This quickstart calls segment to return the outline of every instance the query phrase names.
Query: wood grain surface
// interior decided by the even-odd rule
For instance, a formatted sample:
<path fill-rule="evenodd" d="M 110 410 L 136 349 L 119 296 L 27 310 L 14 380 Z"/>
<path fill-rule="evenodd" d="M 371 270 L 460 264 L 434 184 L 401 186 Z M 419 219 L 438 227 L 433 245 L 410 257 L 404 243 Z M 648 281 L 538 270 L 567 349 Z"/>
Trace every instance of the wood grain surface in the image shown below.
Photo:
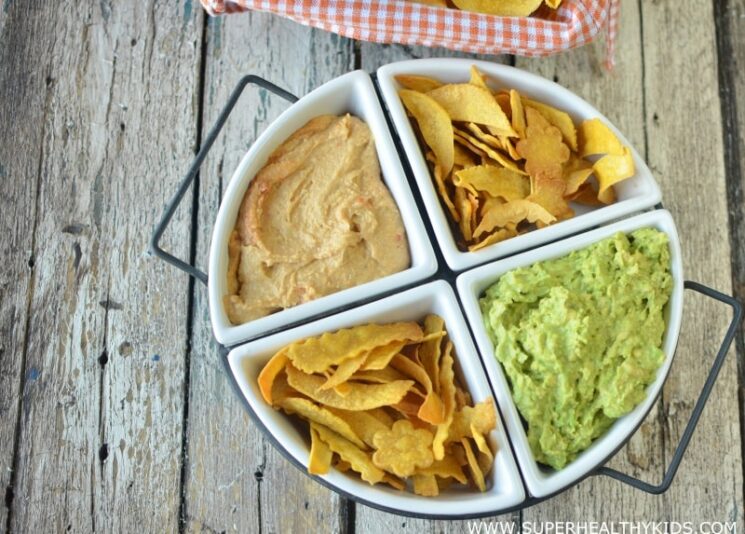
<path fill-rule="evenodd" d="M 471 57 L 511 64 L 554 80 L 587 99 L 619 127 L 649 163 L 681 235 L 685 276 L 745 299 L 745 0 L 623 1 L 614 73 L 603 70 L 604 39 L 574 51 L 543 59 L 471 56 L 440 49 L 358 43 L 262 13 L 208 19 L 195 0 L 172 2 L 54 2 L 6 0 L 0 4 L 0 278 L 0 485 L 5 497 L 0 507 L 0 532 L 468 532 L 473 523 L 409 519 L 356 505 L 319 486 L 288 463 L 259 432 L 231 387 L 210 327 L 205 287 L 147 254 L 148 238 L 162 210 L 241 75 L 257 74 L 299 95 L 357 67 L 371 72 L 388 62 L 421 57 Z M 522 524 L 549 521 L 733 521 L 743 531 L 743 410 L 745 406 L 745 344 L 742 328 L 673 485 L 663 496 L 649 496 L 611 479 L 593 477 L 545 503 L 486 521 L 510 522 L 520 534 Z M 609 465 L 656 484 L 663 476 L 729 319 L 726 308 L 687 291 L 683 326 L 675 362 L 662 396 L 638 432 Z M 226 184 L 247 148 L 288 104 L 262 90 L 248 87 L 164 238 L 163 247 L 205 269 L 213 222 Z"/>
<path fill-rule="evenodd" d="M 286 532 L 338 532 L 346 530 L 346 503 L 335 494 L 313 482 L 278 453 L 250 420 L 241 401 L 229 387 L 209 322 L 206 292 L 200 283 L 194 290 L 194 310 L 192 316 L 189 403 L 189 420 L 186 434 L 188 455 L 186 465 L 184 515 L 188 530 Z M 309 29 L 279 18 L 258 13 L 229 19 L 210 19 L 207 30 L 203 134 L 210 128 L 239 79 L 245 74 L 258 74 L 299 96 L 354 68 L 352 42 L 334 35 Z M 200 178 L 197 202 L 196 261 L 205 269 L 213 224 L 222 194 L 245 151 L 261 133 L 290 104 L 267 92 L 249 85 L 204 166 Z"/>

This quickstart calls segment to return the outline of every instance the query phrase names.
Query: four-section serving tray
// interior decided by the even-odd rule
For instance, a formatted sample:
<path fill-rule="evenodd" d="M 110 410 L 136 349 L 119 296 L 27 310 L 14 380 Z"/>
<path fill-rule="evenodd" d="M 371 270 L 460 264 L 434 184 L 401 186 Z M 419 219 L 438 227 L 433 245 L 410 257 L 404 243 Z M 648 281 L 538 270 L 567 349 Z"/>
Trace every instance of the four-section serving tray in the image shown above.
<path fill-rule="evenodd" d="M 307 473 L 309 441 L 287 417 L 264 403 L 255 381 L 262 367 L 279 348 L 293 341 L 359 324 L 421 319 L 430 312 L 443 317 L 457 354 L 457 372 L 476 402 L 494 397 L 499 413 L 497 428 L 488 437 L 496 456 L 485 493 L 450 489 L 435 497 L 424 497 L 364 482 L 356 476 L 331 470 L 327 475 L 312 477 L 327 487 L 364 504 L 402 515 L 438 518 L 483 517 L 529 506 L 560 492 L 592 474 L 606 474 L 650 493 L 663 493 L 671 483 L 731 343 L 742 313 L 740 304 L 728 296 L 694 282 L 684 282 L 679 240 L 672 216 L 662 208 L 660 191 L 646 164 L 632 148 L 637 174 L 617 186 L 617 203 L 597 208 L 574 206 L 577 217 L 471 252 L 460 252 L 437 195 L 414 132 L 397 95 L 396 74 L 421 74 L 449 82 L 466 81 L 472 64 L 500 85 L 567 111 L 575 121 L 598 117 L 610 124 L 594 107 L 555 83 L 511 67 L 461 59 L 430 59 L 393 63 L 380 68 L 374 77 L 363 71 L 352 72 L 327 83 L 300 99 L 257 76 L 243 77 L 205 141 L 152 237 L 151 252 L 207 284 L 212 325 L 228 374 L 251 415 L 275 446 L 294 464 Z M 650 226 L 668 234 L 671 251 L 673 291 L 666 309 L 666 331 L 663 342 L 664 362 L 641 404 L 618 421 L 570 464 L 557 472 L 536 463 L 505 379 L 483 325 L 477 301 L 485 288 L 510 269 L 565 255 L 619 232 L 627 232 Z M 404 271 L 236 326 L 229 322 L 222 301 L 226 293 L 227 245 L 244 194 L 251 180 L 270 155 L 289 135 L 317 115 L 351 113 L 367 123 L 373 134 L 384 181 L 398 206 L 408 237 L 412 265 Z M 661 485 L 654 486 L 603 466 L 634 433 L 658 397 L 671 366 L 680 329 L 684 288 L 695 290 L 733 307 L 733 317 L 708 377 Z M 159 240 L 246 85 L 255 84 L 293 103 L 255 142 L 235 171 L 221 203 L 213 231 L 209 260 L 209 276 L 159 248 Z M 614 129 L 622 143 L 631 146 L 621 133 Z"/>

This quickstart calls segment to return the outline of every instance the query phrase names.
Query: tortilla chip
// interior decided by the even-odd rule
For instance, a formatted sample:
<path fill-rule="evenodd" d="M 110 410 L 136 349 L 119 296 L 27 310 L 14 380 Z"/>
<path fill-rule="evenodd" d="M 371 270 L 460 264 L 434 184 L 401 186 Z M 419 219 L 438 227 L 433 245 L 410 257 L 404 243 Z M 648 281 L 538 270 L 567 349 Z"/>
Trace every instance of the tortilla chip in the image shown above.
<path fill-rule="evenodd" d="M 539 111 L 546 120 L 561 131 L 563 139 L 572 151 L 577 151 L 578 143 L 577 131 L 575 127 L 574 122 L 567 113 L 553 107 L 537 101 L 522 97 L 523 106 L 529 106 Z"/>
<path fill-rule="evenodd" d="M 332 430 L 359 447 L 364 448 L 365 444 L 346 421 L 335 414 L 331 411 L 308 400 L 302 398 L 292 397 L 283 400 L 279 405 L 287 414 L 296 414 L 310 422 L 326 427 Z"/>
<path fill-rule="evenodd" d="M 622 147 L 622 155 L 617 155 L 607 154 L 593 164 L 593 169 L 599 184 L 599 193 L 603 194 L 608 188 L 621 181 L 631 177 L 635 174 L 635 168 L 633 158 L 630 150 L 626 147 Z"/>
<path fill-rule="evenodd" d="M 477 237 L 498 227 L 504 227 L 508 224 L 518 224 L 522 221 L 526 220 L 532 223 L 539 221 L 545 224 L 550 224 L 557 219 L 544 208 L 537 203 L 526 200 L 515 200 L 506 203 L 486 213 L 479 226 L 475 229 L 474 234 Z"/>
<path fill-rule="evenodd" d="M 432 445 L 434 460 L 442 460 L 444 457 L 444 444 L 446 440 L 454 417 L 455 401 L 455 390 L 453 366 L 454 362 L 451 355 L 452 345 L 448 340 L 442 362 L 439 380 L 444 412 L 444 421 L 440 424 L 438 424 Z"/>
<path fill-rule="evenodd" d="M 492 15 L 510 17 L 514 16 L 518 17 L 527 16 L 533 13 L 541 4 L 544 0 L 453 0 L 453 2 L 459 9 L 463 10 Z"/>
<path fill-rule="evenodd" d="M 388 430 L 377 432 L 373 438 L 374 444 L 377 449 L 373 455 L 373 461 L 376 466 L 400 477 L 408 477 L 415 473 L 418 468 L 427 467 L 433 463 L 433 454 L 431 449 L 433 437 L 430 431 L 423 429 L 416 429 L 409 421 L 399 420 Z"/>
<path fill-rule="evenodd" d="M 447 110 L 432 97 L 430 93 L 426 94 L 404 89 L 399 91 L 399 95 L 406 109 L 412 114 L 418 125 L 425 142 L 432 150 L 436 156 L 441 173 L 446 176 L 451 172 L 454 160 L 453 133 L 452 125 Z"/>
<path fill-rule="evenodd" d="M 456 121 L 471 122 L 490 126 L 498 130 L 501 135 L 512 136 L 517 136 L 504 112 L 488 89 L 467 83 L 463 84 L 448 84 L 427 93 L 445 109 L 451 120 Z"/>
<path fill-rule="evenodd" d="M 322 426 L 311 423 L 312 428 L 317 432 L 320 439 L 324 441 L 333 452 L 339 455 L 341 459 L 348 463 L 351 469 L 359 473 L 362 479 L 371 484 L 375 484 L 383 480 L 385 476 L 385 472 L 374 465 L 369 455 L 356 446 L 352 443 L 330 430 Z"/>
<path fill-rule="evenodd" d="M 463 187 L 476 194 L 480 192 L 486 192 L 493 197 L 500 197 L 508 201 L 526 198 L 530 193 L 530 181 L 523 176 L 511 170 L 490 165 L 479 165 L 456 172 L 453 178 L 453 183 L 458 187 Z"/>
<path fill-rule="evenodd" d="M 326 381 L 321 376 L 305 374 L 288 362 L 287 369 L 288 382 L 291 386 L 311 399 L 328 406 L 355 411 L 362 410 L 367 410 L 400 402 L 415 382 L 409 380 L 397 381 L 384 384 L 372 384 L 350 383 L 351 391 L 345 396 L 341 396 L 333 390 L 320 390 L 321 385 Z"/>
<path fill-rule="evenodd" d="M 381 325 L 371 324 L 345 329 L 300 341 L 289 345 L 287 352 L 288 358 L 296 368 L 306 373 L 324 372 L 334 365 L 339 365 L 345 360 L 355 357 L 376 347 L 389 344 L 394 341 L 413 340 L 421 338 L 422 334 L 421 328 L 414 322 L 404 322 Z"/>
<path fill-rule="evenodd" d="M 405 89 L 411 90 L 424 93 L 442 86 L 442 83 L 434 79 L 425 76 L 415 75 L 398 75 L 394 77 L 398 83 Z M 446 5 L 443 0 L 442 5 Z"/>
<path fill-rule="evenodd" d="M 413 489 L 416 494 L 424 496 L 435 496 L 439 495 L 439 487 L 435 476 L 426 474 L 415 474 L 412 476 L 413 484 Z"/>
<path fill-rule="evenodd" d="M 316 430 L 311 425 L 310 429 L 311 441 L 311 445 L 308 463 L 308 473 L 316 475 L 320 475 L 328 473 L 333 455 L 333 453 L 326 443 L 320 439 Z"/>
<path fill-rule="evenodd" d="M 624 155 L 624 147 L 608 126 L 599 118 L 583 121 L 579 128 L 579 156 L 583 158 L 590 155 L 607 154 L 622 156 Z"/>

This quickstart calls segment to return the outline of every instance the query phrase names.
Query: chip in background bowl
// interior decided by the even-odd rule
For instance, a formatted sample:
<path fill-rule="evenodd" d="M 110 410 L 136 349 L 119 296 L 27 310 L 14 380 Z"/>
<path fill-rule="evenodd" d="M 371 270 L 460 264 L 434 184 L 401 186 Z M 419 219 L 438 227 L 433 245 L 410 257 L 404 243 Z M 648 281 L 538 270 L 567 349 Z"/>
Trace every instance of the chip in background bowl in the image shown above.
<path fill-rule="evenodd" d="M 383 98 L 409 161 L 439 245 L 448 264 L 453 270 L 459 271 L 565 237 L 649 208 L 661 201 L 660 190 L 648 167 L 624 136 L 595 108 L 572 92 L 549 80 L 513 67 L 488 62 L 454 58 L 438 58 L 406 61 L 388 64 L 378 69 L 377 76 Z M 572 203 L 576 213 L 575 217 L 472 251 L 460 251 L 448 219 L 448 215 L 441 203 L 424 155 L 398 93 L 403 86 L 395 79 L 401 75 L 428 77 L 444 83 L 467 83 L 470 78 L 472 65 L 486 76 L 491 89 L 513 89 L 532 100 L 546 104 L 567 112 L 578 126 L 584 120 L 598 118 L 617 136 L 622 145 L 629 147 L 636 172 L 633 176 L 615 185 L 617 201 L 613 204 L 594 207 Z"/>

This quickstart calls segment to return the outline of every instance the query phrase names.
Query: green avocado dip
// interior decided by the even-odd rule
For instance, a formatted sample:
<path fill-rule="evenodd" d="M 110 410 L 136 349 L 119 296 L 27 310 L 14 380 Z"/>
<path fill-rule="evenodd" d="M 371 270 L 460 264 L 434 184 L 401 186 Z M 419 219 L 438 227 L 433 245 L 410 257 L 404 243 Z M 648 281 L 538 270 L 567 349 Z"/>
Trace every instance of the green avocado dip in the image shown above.
<path fill-rule="evenodd" d="M 620 233 L 563 257 L 507 272 L 487 290 L 480 303 L 488 334 L 495 346 L 495 354 L 509 380 L 513 398 L 528 427 L 528 441 L 537 461 L 560 470 L 608 429 L 615 420 L 634 409 L 646 396 L 646 387 L 655 380 L 657 371 L 665 357 L 661 347 L 665 326 L 663 311 L 671 293 L 670 257 L 667 236 L 656 229 L 646 228 L 627 234 Z"/>

